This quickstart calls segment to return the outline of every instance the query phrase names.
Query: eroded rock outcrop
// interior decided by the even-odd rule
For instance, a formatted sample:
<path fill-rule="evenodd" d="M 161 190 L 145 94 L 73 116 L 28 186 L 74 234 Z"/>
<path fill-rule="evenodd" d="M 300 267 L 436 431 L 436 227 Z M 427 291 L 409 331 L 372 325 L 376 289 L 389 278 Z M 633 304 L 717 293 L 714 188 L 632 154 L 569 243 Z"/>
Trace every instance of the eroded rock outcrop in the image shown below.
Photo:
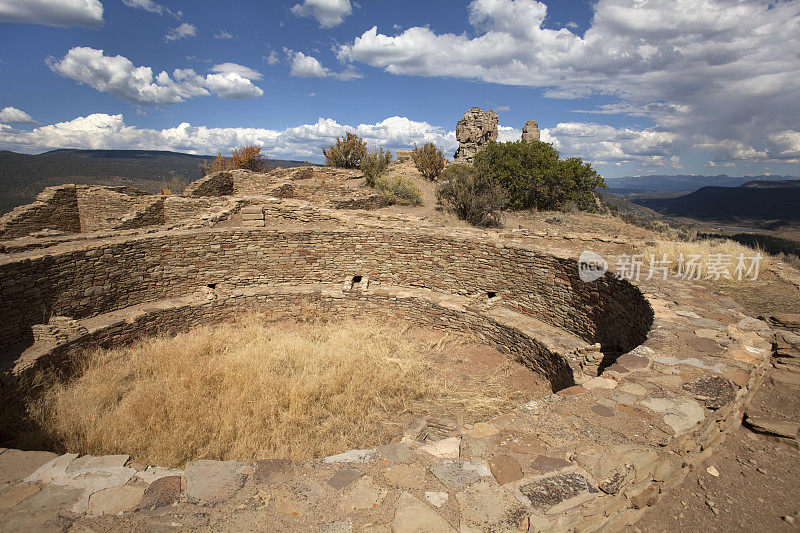
<path fill-rule="evenodd" d="M 522 142 L 536 142 L 540 140 L 540 129 L 537 122 L 532 120 L 528 120 L 524 125 L 522 131 Z"/>
<path fill-rule="evenodd" d="M 457 123 L 456 136 L 459 143 L 459 147 L 455 154 L 454 159 L 455 163 L 462 163 L 471 164 L 475 155 L 480 149 L 491 141 L 496 140 L 498 135 L 498 114 L 491 110 L 484 112 L 481 108 L 473 107 L 467 111 L 462 119 Z"/>

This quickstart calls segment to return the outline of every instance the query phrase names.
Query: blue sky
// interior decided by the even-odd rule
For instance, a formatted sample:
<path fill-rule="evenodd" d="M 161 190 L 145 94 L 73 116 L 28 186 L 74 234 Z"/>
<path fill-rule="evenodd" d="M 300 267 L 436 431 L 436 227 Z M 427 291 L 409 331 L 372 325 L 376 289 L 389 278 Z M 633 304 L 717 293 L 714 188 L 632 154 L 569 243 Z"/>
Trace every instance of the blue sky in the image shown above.
<path fill-rule="evenodd" d="M 593 162 L 605 177 L 653 174 L 800 174 L 800 3 L 721 0 L 617 0 L 538 2 L 534 0 L 413 1 L 341 0 L 246 1 L 110 0 L 0 0 L 0 148 L 35 153 L 55 148 L 137 148 L 212 153 L 247 144 L 260 144 L 271 157 L 321 161 L 320 147 L 351 128 L 375 144 L 397 149 L 432 140 L 453 156 L 455 124 L 469 107 L 494 108 L 500 114 L 501 140 L 516 140 L 526 120 L 537 120 L 546 139 L 565 154 Z"/>

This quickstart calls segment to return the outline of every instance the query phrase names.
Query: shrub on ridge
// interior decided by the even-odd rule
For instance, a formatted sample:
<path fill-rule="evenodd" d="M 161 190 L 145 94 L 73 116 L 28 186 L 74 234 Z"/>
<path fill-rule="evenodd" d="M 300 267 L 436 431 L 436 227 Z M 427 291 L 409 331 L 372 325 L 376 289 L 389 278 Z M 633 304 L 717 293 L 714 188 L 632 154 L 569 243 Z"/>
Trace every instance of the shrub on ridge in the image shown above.
<path fill-rule="evenodd" d="M 381 177 L 387 170 L 393 158 L 392 152 L 381 147 L 373 151 L 365 153 L 361 161 L 359 168 L 364 174 L 368 186 L 374 187 L 377 179 Z"/>
<path fill-rule="evenodd" d="M 389 205 L 420 205 L 422 201 L 422 194 L 410 179 L 401 176 L 390 177 L 380 177 L 376 180 L 375 187 L 380 191 L 385 202 Z"/>
<path fill-rule="evenodd" d="M 326 165 L 341 168 L 359 168 L 362 159 L 367 152 L 367 146 L 365 141 L 353 132 L 346 132 L 346 136 L 338 137 L 336 143 L 326 148 L 321 148 L 326 159 Z"/>
<path fill-rule="evenodd" d="M 446 161 L 441 150 L 436 147 L 431 141 L 419 147 L 415 144 L 415 148 L 412 152 L 411 156 L 416 168 L 426 179 L 435 180 L 439 177 L 445 166 Z"/>
<path fill-rule="evenodd" d="M 500 212 L 507 201 L 507 194 L 501 185 L 490 177 L 487 173 L 469 165 L 450 165 L 441 175 L 442 181 L 437 190 L 437 199 L 440 204 L 454 211 L 457 216 L 473 225 L 481 227 L 500 226 Z"/>
<path fill-rule="evenodd" d="M 474 165 L 481 172 L 500 184 L 508 194 L 507 208 L 518 209 L 557 210 L 571 202 L 580 209 L 594 211 L 597 207 L 594 191 L 597 187 L 606 188 L 604 180 L 590 165 L 577 158 L 560 159 L 559 153 L 551 144 L 542 142 L 520 142 L 490 143 L 475 155 Z"/>
<path fill-rule="evenodd" d="M 235 148 L 231 150 L 231 155 L 225 158 L 220 152 L 215 159 L 209 163 L 205 163 L 201 166 L 204 176 L 215 172 L 240 169 L 249 170 L 253 172 L 263 173 L 269 171 L 269 160 L 267 156 L 261 153 L 261 148 L 254 145 L 250 145 L 239 149 Z"/>

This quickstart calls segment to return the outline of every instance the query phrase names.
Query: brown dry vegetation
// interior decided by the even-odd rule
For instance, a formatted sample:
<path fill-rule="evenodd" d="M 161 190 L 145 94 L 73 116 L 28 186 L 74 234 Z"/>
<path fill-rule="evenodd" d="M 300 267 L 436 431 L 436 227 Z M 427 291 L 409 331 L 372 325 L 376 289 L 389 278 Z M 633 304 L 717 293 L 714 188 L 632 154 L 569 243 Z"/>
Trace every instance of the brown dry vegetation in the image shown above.
<path fill-rule="evenodd" d="M 215 172 L 240 169 L 263 173 L 269 171 L 269 160 L 265 155 L 261 153 L 261 148 L 257 146 L 252 145 L 237 149 L 232 149 L 230 157 L 224 157 L 220 152 L 212 162 L 206 164 L 201 167 L 204 175 L 207 175 Z"/>
<path fill-rule="evenodd" d="M 738 263 L 740 256 L 744 259 L 745 266 L 750 266 L 753 257 L 760 253 L 759 271 L 766 271 L 770 265 L 771 257 L 763 251 L 745 246 L 730 240 L 720 239 L 712 240 L 676 241 L 648 241 L 642 253 L 645 265 L 650 265 L 651 258 L 665 266 L 664 260 L 668 261 L 671 272 L 677 270 L 681 264 L 681 256 L 685 262 L 694 256 L 701 263 L 708 265 L 715 257 L 719 258 L 721 256 L 730 260 L 729 271 L 733 275 Z"/>
<path fill-rule="evenodd" d="M 129 347 L 88 353 L 81 373 L 69 382 L 56 382 L 39 400 L 28 406 L 32 415 L 61 448 L 84 454 L 126 453 L 152 464 L 178 466 L 197 458 L 249 460 L 274 457 L 304 459 L 387 442 L 400 435 L 412 418 L 426 413 L 431 406 L 460 414 L 464 423 L 502 413 L 523 400 L 522 393 L 500 384 L 501 377 L 454 381 L 436 370 L 436 362 L 462 341 L 454 337 L 409 334 L 407 326 L 361 321 L 300 324 L 268 323 L 263 316 L 247 315 L 236 323 L 199 328 L 178 336 L 149 338 Z"/>

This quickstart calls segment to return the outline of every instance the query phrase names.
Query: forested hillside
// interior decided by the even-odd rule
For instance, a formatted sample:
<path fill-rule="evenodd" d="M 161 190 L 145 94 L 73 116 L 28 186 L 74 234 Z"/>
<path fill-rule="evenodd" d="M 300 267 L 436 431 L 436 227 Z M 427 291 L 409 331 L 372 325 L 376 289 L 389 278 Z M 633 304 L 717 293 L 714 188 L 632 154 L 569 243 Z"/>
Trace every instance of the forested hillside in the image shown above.
<path fill-rule="evenodd" d="M 800 188 L 797 181 L 787 181 L 784 186 L 778 187 L 772 182 L 753 181 L 738 187 L 705 187 L 686 195 L 675 198 L 634 199 L 633 202 L 664 214 L 710 220 L 763 220 L 800 221 Z"/>

